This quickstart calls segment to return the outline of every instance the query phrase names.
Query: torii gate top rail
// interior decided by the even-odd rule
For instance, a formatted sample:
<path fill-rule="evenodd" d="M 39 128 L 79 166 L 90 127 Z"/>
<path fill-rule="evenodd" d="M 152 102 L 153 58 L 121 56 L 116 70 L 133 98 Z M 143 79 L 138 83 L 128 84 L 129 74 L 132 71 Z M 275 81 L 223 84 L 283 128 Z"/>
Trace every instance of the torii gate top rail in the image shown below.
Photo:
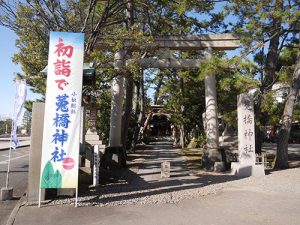
<path fill-rule="evenodd" d="M 181 59 L 175 58 L 170 54 L 170 50 L 179 50 L 188 51 L 203 50 L 209 48 L 213 50 L 233 50 L 239 47 L 240 43 L 239 38 L 230 33 L 224 34 L 213 34 L 199 35 L 177 36 L 156 37 L 153 42 L 148 45 L 153 49 L 161 49 L 160 53 L 157 57 L 143 58 L 137 60 L 136 62 L 143 68 L 199 68 L 200 61 L 207 60 L 205 56 L 201 56 L 197 59 Z M 140 44 L 131 39 L 124 39 L 124 48 L 137 49 L 137 51 L 140 47 Z M 113 47 L 106 43 L 105 43 L 104 39 L 100 39 L 96 46 L 97 49 L 109 49 Z M 125 60 L 125 65 L 129 65 L 133 62 L 129 59 L 130 60 Z M 101 66 L 105 67 L 113 65 L 109 63 Z"/>
<path fill-rule="evenodd" d="M 239 38 L 231 33 L 226 33 L 224 34 L 211 34 L 199 35 L 177 36 L 172 36 L 158 37 L 154 38 L 154 42 L 150 46 L 155 49 L 156 48 L 167 48 L 171 50 L 202 50 L 209 47 L 215 50 L 233 50 L 239 47 L 240 43 Z M 137 49 L 141 47 L 132 40 L 126 39 L 124 44 L 126 49 L 128 47 Z M 101 40 L 96 44 L 96 49 L 108 49 L 112 46 L 108 46 L 105 42 Z"/>
<path fill-rule="evenodd" d="M 202 50 L 206 48 L 210 47 L 215 50 L 233 50 L 239 47 L 240 41 L 239 43 L 239 38 L 238 38 L 233 35 L 229 33 L 227 34 L 219 34 L 199 35 L 179 36 L 175 36 L 163 37 L 155 38 L 154 44 L 159 48 L 168 48 L 171 50 Z"/>

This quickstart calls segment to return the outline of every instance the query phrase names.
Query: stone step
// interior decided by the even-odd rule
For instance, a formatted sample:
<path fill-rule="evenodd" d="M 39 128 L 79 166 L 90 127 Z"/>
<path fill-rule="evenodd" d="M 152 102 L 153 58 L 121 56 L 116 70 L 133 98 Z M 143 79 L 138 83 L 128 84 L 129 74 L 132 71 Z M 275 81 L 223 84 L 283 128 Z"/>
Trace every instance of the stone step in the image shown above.
<path fill-rule="evenodd" d="M 99 135 L 85 135 L 85 140 L 88 141 L 94 141 L 98 140 L 99 142 Z"/>
<path fill-rule="evenodd" d="M 236 142 L 237 144 L 238 140 L 238 136 L 220 136 L 219 139 L 220 142 Z"/>
<path fill-rule="evenodd" d="M 99 149 L 101 144 L 102 145 L 103 145 L 102 140 L 86 140 L 86 144 L 87 143 L 93 146 L 95 145 L 99 145 Z"/>

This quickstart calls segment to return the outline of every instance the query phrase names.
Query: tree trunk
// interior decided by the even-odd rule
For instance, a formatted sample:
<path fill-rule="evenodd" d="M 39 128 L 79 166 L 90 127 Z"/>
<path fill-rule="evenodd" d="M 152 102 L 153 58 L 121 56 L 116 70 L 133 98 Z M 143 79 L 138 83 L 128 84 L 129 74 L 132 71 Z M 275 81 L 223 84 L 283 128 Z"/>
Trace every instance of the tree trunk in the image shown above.
<path fill-rule="evenodd" d="M 127 144 L 127 138 L 132 109 L 133 89 L 133 81 L 132 74 L 127 74 L 129 75 L 126 80 L 126 96 L 124 113 L 122 119 L 122 131 L 121 142 L 125 151 L 125 155 L 126 154 Z M 127 1 L 126 6 L 127 30 L 128 29 L 130 29 L 134 24 L 134 17 L 133 6 L 132 1 Z M 130 51 L 127 54 L 131 55 Z"/>
<path fill-rule="evenodd" d="M 268 113 L 261 112 L 261 105 L 262 101 L 265 97 L 266 93 L 270 91 L 277 78 L 276 77 L 276 69 L 278 61 L 279 56 L 278 51 L 279 51 L 280 35 L 281 26 L 282 22 L 281 17 L 273 18 L 272 28 L 269 29 L 273 31 L 270 35 L 271 37 L 268 52 L 267 54 L 265 67 L 264 71 L 264 75 L 261 86 L 260 91 L 262 96 L 262 100 L 259 100 L 256 106 L 256 110 L 255 114 L 260 123 L 261 127 L 256 126 L 256 136 L 255 141 L 256 153 L 260 154 L 261 152 L 262 143 L 264 139 L 263 137 L 264 133 L 264 128 L 268 122 Z M 283 9 L 283 0 L 277 0 L 275 4 L 276 11 L 279 11 Z"/>
<path fill-rule="evenodd" d="M 133 79 L 130 77 L 126 79 L 126 92 L 125 107 L 125 111 L 123 115 L 122 122 L 122 137 L 121 135 L 122 144 L 125 149 L 126 150 L 129 125 L 131 117 L 132 108 L 133 90 Z"/>
<path fill-rule="evenodd" d="M 297 60 L 295 68 L 293 75 L 293 80 L 292 85 L 290 88 L 289 93 L 286 100 L 284 110 L 282 117 L 282 125 L 279 132 L 277 143 L 277 155 L 275 164 L 275 168 L 280 169 L 284 169 L 289 167 L 288 162 L 288 143 L 292 121 L 293 109 L 296 98 L 299 92 L 300 82 L 300 53 L 298 53 Z"/>
<path fill-rule="evenodd" d="M 139 113 L 137 125 L 134 129 L 133 136 L 133 140 L 131 145 L 131 149 L 133 152 L 135 148 L 139 138 L 140 130 L 143 124 L 142 125 L 144 118 L 144 90 L 143 73 L 142 71 L 142 76 L 140 79 L 139 85 L 138 86 L 138 90 L 139 106 L 137 111 L 139 111 Z"/>
<path fill-rule="evenodd" d="M 180 129 L 180 142 L 181 148 L 184 148 L 185 144 L 185 129 L 184 124 L 181 124 Z M 184 99 L 184 82 L 183 78 L 180 78 L 180 89 L 182 100 Z M 184 116 L 184 110 L 185 108 L 183 104 L 181 106 L 181 112 L 183 118 Z"/>
<path fill-rule="evenodd" d="M 185 147 L 185 132 L 184 125 L 181 125 L 180 128 L 180 145 L 182 149 Z"/>
<path fill-rule="evenodd" d="M 161 87 L 163 83 L 163 75 L 159 75 L 158 74 L 159 78 L 157 85 L 155 89 L 154 98 L 154 105 L 157 105 L 158 103 L 159 92 Z"/>
<path fill-rule="evenodd" d="M 139 104 L 139 96 L 138 98 L 139 93 L 137 92 L 139 92 L 138 87 L 138 82 L 134 80 L 134 85 L 133 89 L 134 87 L 133 94 L 133 101 L 132 99 L 133 104 L 132 111 L 133 117 L 136 121 L 137 117 L 137 113 Z"/>

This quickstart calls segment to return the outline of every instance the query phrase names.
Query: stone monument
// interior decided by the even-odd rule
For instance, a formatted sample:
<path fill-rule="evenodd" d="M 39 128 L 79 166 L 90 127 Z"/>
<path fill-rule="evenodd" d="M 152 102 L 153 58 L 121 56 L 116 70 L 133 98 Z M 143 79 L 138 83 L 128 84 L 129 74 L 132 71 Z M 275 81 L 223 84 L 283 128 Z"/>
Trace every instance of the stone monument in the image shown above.
<path fill-rule="evenodd" d="M 97 118 L 97 108 L 93 107 L 90 107 L 86 110 L 89 112 L 88 116 L 87 127 L 87 131 L 85 135 L 85 142 L 92 147 L 88 148 L 86 145 L 86 153 L 85 166 L 91 168 L 94 156 L 93 151 L 95 145 L 98 145 L 99 151 L 102 156 L 104 153 L 105 147 L 106 146 L 102 144 L 102 141 L 97 132 L 96 126 Z"/>
<path fill-rule="evenodd" d="M 98 145 L 94 145 L 94 150 L 93 155 L 94 153 L 93 168 L 93 186 L 95 186 L 99 185 L 99 176 L 100 160 L 100 155 Z"/>
<path fill-rule="evenodd" d="M 255 127 L 254 112 L 254 108 L 253 99 L 251 95 L 247 93 L 242 94 L 238 95 L 237 100 L 238 110 L 237 108 L 238 114 L 238 138 L 239 162 L 231 164 L 232 173 L 240 177 L 255 176 L 265 176 L 264 169 L 264 165 L 256 165 L 255 144 Z"/>
<path fill-rule="evenodd" d="M 161 163 L 161 178 L 164 179 L 169 178 L 170 176 L 170 162 L 166 161 L 165 161 Z"/>

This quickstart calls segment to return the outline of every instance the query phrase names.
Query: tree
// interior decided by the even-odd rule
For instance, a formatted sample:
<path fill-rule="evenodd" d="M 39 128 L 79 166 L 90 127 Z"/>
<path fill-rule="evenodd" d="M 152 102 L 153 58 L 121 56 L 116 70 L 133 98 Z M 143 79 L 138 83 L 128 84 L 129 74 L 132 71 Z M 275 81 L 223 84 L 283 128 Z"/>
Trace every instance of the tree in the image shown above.
<path fill-rule="evenodd" d="M 0 134 L 2 134 L 7 135 L 11 133 L 12 123 L 12 119 L 1 119 L 0 122 Z"/>
<path fill-rule="evenodd" d="M 45 95 L 45 77 L 41 72 L 47 64 L 49 32 L 53 30 L 60 31 L 85 32 L 86 36 L 86 41 L 85 50 L 87 59 L 93 50 L 96 42 L 103 33 L 107 32 L 107 27 L 124 22 L 124 19 L 120 20 L 120 13 L 124 8 L 124 3 L 121 1 L 108 1 L 106 2 L 93 0 L 87 1 L 41 1 L 37 0 L 17 1 L 8 1 L 0 0 L 0 24 L 13 30 L 18 36 L 16 46 L 21 50 L 13 58 L 14 62 L 20 63 L 28 84 L 32 87 L 32 91 Z"/>
<path fill-rule="evenodd" d="M 99 92 L 99 84 L 108 84 L 118 71 L 111 68 L 103 68 L 104 63 L 113 62 L 113 53 L 117 50 L 125 47 L 125 42 L 129 37 L 142 47 L 138 50 L 128 49 L 132 58 L 137 58 L 153 56 L 155 52 L 148 44 L 155 36 L 197 34 L 205 32 L 217 32 L 225 28 L 223 22 L 224 12 L 214 12 L 215 1 L 161 1 L 143 0 L 121 1 L 114 0 L 104 1 L 91 0 L 79 1 L 40 1 L 36 0 L 18 1 L 15 5 L 7 1 L 0 0 L 0 24 L 13 30 L 18 34 L 17 46 L 21 51 L 14 56 L 14 61 L 21 64 L 26 79 L 34 92 L 45 94 L 45 77 L 40 71 L 46 66 L 48 53 L 48 38 L 50 30 L 63 31 L 82 32 L 86 33 L 85 60 L 96 62 L 97 68 L 97 86 L 92 87 L 93 90 L 86 88 L 86 93 Z M 128 77 L 129 91 L 133 80 L 136 86 L 142 87 L 140 68 L 133 64 L 123 68 L 122 74 Z M 111 46 L 111 49 L 102 50 L 99 45 Z M 124 131 L 124 139 L 126 139 L 127 126 L 125 122 Z M 130 114 L 126 109 L 126 119 Z M 128 96 L 128 104 L 132 97 Z M 126 8 L 130 15 L 126 15 Z M 127 8 L 130 2 L 132 7 Z M 141 100 L 140 109 L 143 109 Z M 126 107 L 130 110 L 130 104 Z M 101 104 L 101 100 L 96 101 Z"/>
<path fill-rule="evenodd" d="M 116 39 L 126 38 L 133 33 L 141 32 L 149 36 L 172 35 L 194 33 L 199 33 L 213 29 L 215 32 L 222 27 L 221 21 L 224 16 L 222 12 L 216 13 L 211 12 L 214 7 L 214 1 L 183 1 L 179 2 L 167 1 L 157 1 L 143 0 L 131 1 L 131 12 L 132 18 L 128 20 L 125 13 L 128 5 L 128 1 L 119 1 L 115 0 L 105 1 L 90 0 L 80 1 L 41 1 L 37 0 L 17 1 L 8 1 L 0 0 L 0 24 L 9 28 L 16 32 L 19 37 L 16 44 L 21 51 L 14 56 L 14 61 L 21 64 L 27 80 L 35 92 L 45 94 L 45 81 L 44 77 L 40 72 L 47 63 L 49 30 L 63 31 L 82 32 L 86 34 L 85 47 L 86 57 L 93 59 L 91 55 L 95 49 L 95 45 L 107 37 L 112 36 Z M 201 20 L 201 18 L 188 13 L 191 11 L 195 14 L 200 14 L 207 15 L 211 20 Z M 126 30 L 124 23 L 129 27 L 135 25 L 134 29 Z M 118 43 L 116 47 L 120 47 Z"/>
<path fill-rule="evenodd" d="M 281 127 L 279 131 L 277 142 L 277 155 L 275 164 L 275 168 L 280 169 L 284 169 L 289 167 L 288 162 L 288 142 L 290 134 L 291 126 L 293 119 L 293 111 L 296 99 L 299 94 L 300 82 L 300 52 L 298 47 L 298 53 L 294 67 L 294 70 L 291 84 L 290 86 L 288 95 L 286 99 L 283 113 L 282 118 L 282 123 Z M 300 41 L 300 36 L 299 39 Z"/>
<path fill-rule="evenodd" d="M 259 69 L 257 75 L 260 81 L 260 86 L 256 97 L 255 106 L 255 115 L 257 119 L 256 128 L 256 151 L 260 154 L 264 127 L 267 124 L 272 113 L 267 110 L 271 107 L 266 106 L 270 95 L 269 94 L 272 89 L 273 84 L 279 81 L 279 73 L 278 62 L 281 51 L 285 46 L 293 40 L 293 36 L 297 28 L 297 24 L 299 20 L 299 8 L 300 6 L 298 1 L 287 1 L 279 0 L 273 1 L 269 0 L 265 1 L 248 1 L 232 0 L 227 8 L 232 14 L 237 16 L 239 20 L 235 25 L 235 30 L 241 37 L 243 44 L 245 54 L 252 53 L 254 54 L 254 62 L 256 62 Z"/>
<path fill-rule="evenodd" d="M 23 119 L 22 128 L 25 129 L 27 134 L 30 133 L 31 129 L 32 113 L 30 111 L 26 110 L 25 111 L 23 117 Z"/>
<path fill-rule="evenodd" d="M 165 83 L 161 90 L 160 97 L 161 101 L 165 101 L 165 106 L 167 111 L 171 116 L 171 122 L 179 129 L 180 133 L 180 147 L 184 148 L 186 141 L 186 131 L 185 133 L 187 127 L 191 122 L 185 114 L 188 103 L 187 98 L 187 89 L 184 87 L 188 85 L 190 90 L 191 88 L 192 82 L 187 82 L 191 80 L 186 76 L 182 75 L 187 73 L 180 72 L 174 69 L 169 69 L 161 72 L 165 72 L 164 76 L 167 76 L 168 78 Z M 196 104 L 199 105 L 199 103 Z"/>

